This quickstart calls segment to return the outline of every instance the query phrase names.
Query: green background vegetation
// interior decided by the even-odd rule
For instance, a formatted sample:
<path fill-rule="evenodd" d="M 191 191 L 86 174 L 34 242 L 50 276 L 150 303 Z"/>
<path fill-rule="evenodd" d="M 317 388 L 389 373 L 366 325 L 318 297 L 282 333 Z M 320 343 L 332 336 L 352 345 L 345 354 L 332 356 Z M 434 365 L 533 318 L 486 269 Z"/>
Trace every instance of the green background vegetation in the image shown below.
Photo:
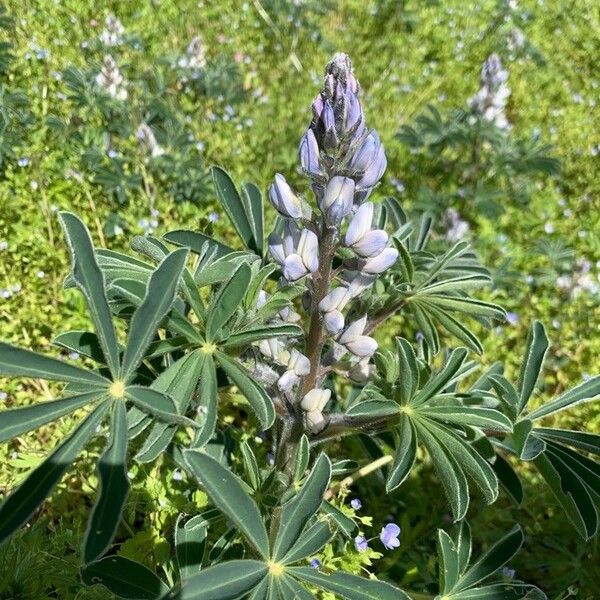
<path fill-rule="evenodd" d="M 413 209 L 421 180 L 413 155 L 394 137 L 401 125 L 411 123 L 431 103 L 443 113 L 463 105 L 477 89 L 481 62 L 505 39 L 507 6 L 493 2 L 339 1 L 294 3 L 290 1 L 237 2 L 147 1 L 89 3 L 78 0 L 9 1 L 4 4 L 15 25 L 4 34 L 16 59 L 3 79 L 4 91 L 24 90 L 30 101 L 30 121 L 12 152 L 3 145 L 0 184 L 0 240 L 9 244 L 0 254 L 0 290 L 20 286 L 9 298 L 0 298 L 0 338 L 46 352 L 57 330 L 82 329 L 87 325 L 80 295 L 60 289 L 68 268 L 68 253 L 54 212 L 61 208 L 81 214 L 100 244 L 99 231 L 112 212 L 135 234 L 140 233 L 139 220 L 148 217 L 149 198 L 160 213 L 157 234 L 178 227 L 193 228 L 204 224 L 217 205 L 210 189 L 195 203 L 173 201 L 156 180 L 133 190 L 124 204 L 111 200 L 90 175 L 74 176 L 80 164 L 73 147 L 49 126 L 50 115 L 66 119 L 73 111 L 72 102 L 64 99 L 65 83 L 54 75 L 71 66 L 90 70 L 80 44 L 96 39 L 109 12 L 117 15 L 135 41 L 113 51 L 126 79 L 133 82 L 166 57 L 183 53 L 191 36 L 201 35 L 207 47 L 209 63 L 224 60 L 237 66 L 236 80 L 246 93 L 232 99 L 233 117 L 225 119 L 227 101 L 213 94 L 186 97 L 179 106 L 190 118 L 188 128 L 204 147 L 199 162 L 224 165 L 237 179 L 252 180 L 265 190 L 276 171 L 297 183 L 297 144 L 310 119 L 310 104 L 320 85 L 323 66 L 335 51 L 349 52 L 361 85 L 368 123 L 379 131 L 388 155 L 388 172 L 375 197 L 396 194 L 408 210 Z M 594 0 L 520 2 L 518 23 L 538 57 L 505 58 L 512 93 L 507 112 L 518 136 L 540 135 L 563 165 L 560 177 L 539 180 L 527 207 L 506 204 L 504 213 L 492 219 L 471 213 L 471 238 L 483 261 L 497 277 L 497 286 L 484 295 L 518 315 L 518 324 L 501 326 L 484 337 L 484 363 L 503 358 L 516 370 L 529 324 L 536 318 L 546 323 L 553 342 L 539 398 L 548 397 L 600 370 L 600 308 L 597 295 L 584 293 L 572 299 L 556 286 L 558 263 L 566 257 L 567 270 L 576 257 L 591 261 L 596 278 L 600 253 L 600 154 L 593 150 L 600 142 L 600 78 L 596 64 L 600 55 L 600 14 Z M 0 598 L 106 598 L 104 590 L 82 590 L 77 580 L 78 551 L 96 480 L 84 455 L 77 475 L 67 477 L 32 526 L 0 551 Z M 505 496 L 492 509 L 475 503 L 469 512 L 476 542 L 483 547 L 509 529 L 515 521 L 523 523 L 528 539 L 515 567 L 519 577 L 539 585 L 551 598 L 594 598 L 600 586 L 597 542 L 581 543 L 545 487 L 529 476 L 524 506 L 516 509 Z M 374 561 L 373 570 L 403 584 L 433 576 L 435 567 L 434 534 L 448 510 L 426 463 L 395 493 L 385 498 L 367 477 L 355 489 L 375 524 L 391 513 L 402 527 L 402 548 Z M 134 490 L 126 510 L 121 553 L 169 572 L 170 530 L 177 512 L 195 512 L 206 500 L 201 492 L 186 496 L 185 483 L 176 480 L 167 464 L 133 471 Z M 0 493 L 14 485 L 71 426 L 68 419 L 0 448 Z M 43 382 L 0 382 L 0 407 L 13 407 L 51 395 Z M 561 417 L 563 426 L 600 431 L 599 410 L 589 403 Z M 138 144 L 133 137 L 120 148 L 128 170 L 127 143 L 133 154 Z M 125 235 L 106 239 L 109 248 L 123 249 Z M 382 342 L 401 332 L 399 327 L 380 332 Z M 228 235 L 225 218 L 213 225 L 221 235 Z M 361 569 L 357 556 L 347 558 L 346 568 Z M 404 181 L 405 190 L 398 195 L 393 179 Z M 81 128 L 99 126 L 92 116 Z M 36 48 L 49 51 L 45 58 L 36 58 Z M 133 91 L 128 102 L 139 101 Z"/>

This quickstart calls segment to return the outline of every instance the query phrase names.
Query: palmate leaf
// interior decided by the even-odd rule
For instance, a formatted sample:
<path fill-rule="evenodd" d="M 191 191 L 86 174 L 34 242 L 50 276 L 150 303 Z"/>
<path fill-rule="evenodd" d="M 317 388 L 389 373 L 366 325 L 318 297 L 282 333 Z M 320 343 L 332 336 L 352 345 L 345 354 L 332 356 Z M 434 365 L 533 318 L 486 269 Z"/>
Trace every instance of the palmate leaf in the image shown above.
<path fill-rule="evenodd" d="M 410 597 L 397 587 L 382 581 L 371 580 L 355 575 L 339 571 L 330 574 L 326 574 L 309 567 L 289 567 L 286 571 L 295 578 L 308 582 L 347 600 L 410 600 Z"/>
<path fill-rule="evenodd" d="M 266 560 L 269 555 L 269 543 L 267 533 L 262 518 L 254 501 L 248 496 L 241 483 L 229 470 L 207 454 L 192 450 L 184 451 L 184 461 L 190 472 L 203 486 L 214 505 L 226 515 L 246 537 L 248 541 Z"/>
<path fill-rule="evenodd" d="M 251 271 L 247 264 L 242 264 L 214 296 L 208 309 L 206 321 L 206 335 L 208 341 L 212 341 L 220 330 L 234 314 L 237 308 L 241 303 L 246 292 L 251 279 Z"/>
<path fill-rule="evenodd" d="M 317 512 L 322 502 L 331 477 L 331 464 L 327 456 L 321 453 L 302 487 L 295 497 L 282 507 L 281 524 L 273 546 L 273 558 L 278 561 L 292 548 L 309 519 Z"/>
<path fill-rule="evenodd" d="M 492 583 L 483 586 L 480 584 L 493 575 L 517 553 L 523 542 L 523 533 L 518 526 L 496 543 L 477 561 L 468 568 L 471 550 L 471 540 L 469 526 L 463 521 L 456 528 L 452 537 L 442 530 L 438 530 L 438 544 L 440 559 L 439 581 L 440 595 L 449 600 L 477 600 L 481 599 L 514 600 L 521 598 L 536 598 L 540 600 L 546 597 L 537 587 L 516 581 L 502 583 Z"/>
<path fill-rule="evenodd" d="M 243 597 L 264 580 L 268 572 L 268 565 L 264 562 L 248 559 L 246 560 L 233 560 L 212 566 L 190 577 L 183 582 L 180 591 L 174 593 L 171 598 L 181 600 L 231 600 Z"/>
<path fill-rule="evenodd" d="M 99 374 L 56 359 L 35 353 L 31 351 L 16 347 L 0 341 L 0 376 L 27 377 L 87 385 L 92 389 L 100 390 L 110 385 L 110 381 Z"/>
<path fill-rule="evenodd" d="M 216 367 L 213 361 L 208 358 L 203 363 L 200 377 L 199 390 L 199 398 L 198 415 L 197 420 L 200 424 L 200 428 L 193 443 L 193 448 L 199 448 L 207 444 L 214 434 L 217 420 L 218 387 Z"/>
<path fill-rule="evenodd" d="M 243 367 L 225 354 L 217 351 L 215 355 L 219 363 L 233 383 L 237 386 L 246 399 L 247 399 L 259 420 L 263 429 L 268 429 L 273 423 L 275 419 L 275 412 L 272 400 L 268 395 L 261 385 L 252 379 Z"/>
<path fill-rule="evenodd" d="M 260 255 L 262 254 L 263 240 L 257 238 L 262 232 L 262 208 L 249 206 L 251 202 L 256 203 L 258 199 L 254 188 L 246 188 L 246 199 L 244 203 L 230 177 L 221 167 L 213 167 L 211 171 L 217 195 L 221 204 L 225 210 L 245 246 Z M 262 207 L 262 200 L 259 205 Z"/>
<path fill-rule="evenodd" d="M 92 511 L 84 541 L 83 559 L 86 564 L 92 562 L 104 553 L 110 544 L 116 532 L 124 505 L 129 492 L 129 481 L 127 473 L 126 458 L 128 441 L 127 434 L 126 407 L 123 401 L 118 400 L 113 403 L 113 410 L 110 439 L 105 450 L 98 463 L 98 469 L 100 485 L 97 501 Z"/>
<path fill-rule="evenodd" d="M 129 600 L 161 600 L 169 590 L 165 583 L 160 580 L 155 574 L 146 567 L 130 559 L 120 556 L 110 556 L 83 567 L 81 574 L 83 582 L 88 585 L 103 584 L 114 594 L 121 598 Z"/>
<path fill-rule="evenodd" d="M 70 465 L 77 457 L 83 448 L 95 434 L 97 428 L 102 422 L 108 408 L 108 403 L 102 403 L 96 407 L 48 457 L 36 468 L 30 473 L 20 486 L 7 496 L 0 506 L 0 544 L 17 529 L 24 524 L 38 506 L 58 483 Z"/>
<path fill-rule="evenodd" d="M 329 521 L 320 521 L 305 531 L 294 543 L 290 550 L 285 554 L 281 560 L 281 564 L 292 564 L 310 556 L 313 556 L 321 550 L 333 537 L 335 533 L 335 529 Z"/>
<path fill-rule="evenodd" d="M 188 253 L 186 249 L 180 249 L 166 256 L 162 262 L 152 274 L 146 288 L 146 294 L 141 304 L 135 312 L 131 321 L 127 344 L 124 352 L 121 377 L 125 382 L 129 382 L 140 363 L 148 346 L 154 337 L 157 328 L 173 304 L 181 275 Z"/>
<path fill-rule="evenodd" d="M 549 346 L 549 342 L 544 327 L 540 322 L 535 321 L 529 333 L 525 355 L 525 359 L 522 364 L 519 380 L 518 388 L 519 394 L 519 413 L 523 410 L 530 398 L 542 368 L 545 356 Z"/>
<path fill-rule="evenodd" d="M 73 264 L 73 278 L 85 297 L 94 324 L 109 368 L 114 378 L 120 376 L 120 370 L 119 349 L 106 294 L 103 275 L 97 263 L 92 243 L 86 227 L 76 215 L 63 211 L 59 216 L 67 238 L 71 252 Z"/>
<path fill-rule="evenodd" d="M 76 395 L 56 400 L 48 401 L 3 411 L 0 414 L 0 442 L 7 441 L 45 424 L 56 420 L 74 411 L 102 398 L 102 391 L 95 391 Z"/>

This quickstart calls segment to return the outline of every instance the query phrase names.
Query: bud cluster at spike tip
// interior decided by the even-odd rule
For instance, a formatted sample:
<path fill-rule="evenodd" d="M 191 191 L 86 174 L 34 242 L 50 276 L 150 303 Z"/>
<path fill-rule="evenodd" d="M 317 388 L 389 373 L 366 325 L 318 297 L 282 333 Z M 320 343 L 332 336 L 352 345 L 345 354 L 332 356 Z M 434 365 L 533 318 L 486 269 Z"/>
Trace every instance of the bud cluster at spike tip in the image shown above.
<path fill-rule="evenodd" d="M 277 173 L 267 195 L 284 225 L 269 235 L 269 253 L 281 270 L 280 286 L 295 283 L 306 287 L 302 299 L 302 307 L 314 317 L 320 313 L 321 340 L 327 345 L 333 362 L 342 359 L 347 375 L 356 381 L 368 381 L 375 367 L 369 361 L 377 349 L 377 342 L 365 333 L 368 327 L 367 315 L 349 319 L 345 314 L 353 315 L 352 301 L 373 285 L 379 275 L 394 264 L 399 252 L 389 245 L 389 234 L 374 226 L 376 211 L 368 196 L 381 179 L 387 165 L 384 149 L 377 132 L 367 129 L 359 94 L 360 89 L 346 54 L 337 54 L 326 68 L 323 88 L 312 104 L 312 120 L 300 144 L 300 163 L 303 173 L 308 177 L 314 200 L 310 202 L 290 185 L 283 174 Z M 300 384 L 309 374 L 321 371 L 319 365 L 310 365 L 311 348 L 294 348 L 295 340 L 288 338 L 272 338 L 258 343 L 258 351 L 278 376 L 270 382 L 278 388 L 276 392 L 299 404 L 307 427 L 314 434 L 327 425 L 323 412 L 332 392 L 323 387 L 323 376 L 319 374 L 309 390 Z M 273 321 L 300 323 L 304 318 L 290 307 L 279 312 Z M 262 290 L 257 299 L 257 308 L 264 305 L 269 296 Z M 345 247 L 335 269 L 331 269 L 333 257 Z M 290 396 L 296 387 L 302 395 Z M 323 276 L 328 285 L 322 286 Z"/>
<path fill-rule="evenodd" d="M 510 90 L 506 82 L 508 78 L 508 71 L 504 68 L 498 55 L 493 53 L 486 60 L 483 65 L 481 73 L 480 88 L 476 95 L 469 102 L 469 107 L 473 113 L 477 114 L 484 120 L 492 123 L 497 127 L 501 129 L 509 129 L 510 125 L 504 111 L 510 94 Z"/>

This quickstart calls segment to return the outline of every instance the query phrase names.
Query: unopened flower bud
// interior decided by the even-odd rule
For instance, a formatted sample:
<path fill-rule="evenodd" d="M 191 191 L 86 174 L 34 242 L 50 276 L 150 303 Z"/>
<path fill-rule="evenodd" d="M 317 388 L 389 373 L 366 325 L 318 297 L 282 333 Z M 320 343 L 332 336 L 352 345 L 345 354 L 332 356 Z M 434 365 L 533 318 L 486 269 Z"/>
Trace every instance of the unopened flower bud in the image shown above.
<path fill-rule="evenodd" d="M 345 346 L 350 352 L 356 356 L 361 357 L 371 356 L 377 350 L 378 344 L 373 338 L 363 335 L 367 320 L 366 314 L 365 316 L 349 325 L 338 339 L 339 344 Z"/>
<path fill-rule="evenodd" d="M 321 209 L 330 223 L 337 225 L 350 212 L 353 203 L 355 183 L 352 179 L 340 176 L 334 176 L 328 183 L 325 189 L 320 205 Z"/>
<path fill-rule="evenodd" d="M 303 398 L 301 402 L 301 407 L 305 412 L 322 411 L 329 400 L 331 396 L 331 389 L 314 388 L 307 393 Z"/>
<path fill-rule="evenodd" d="M 351 298 L 348 288 L 344 286 L 340 286 L 330 291 L 319 303 L 319 309 L 323 312 L 329 312 L 335 310 L 342 310 Z"/>
<path fill-rule="evenodd" d="M 338 310 L 333 310 L 325 313 L 323 319 L 323 323 L 325 328 L 330 334 L 335 335 L 341 331 L 344 327 L 345 321 L 343 314 Z"/>
<path fill-rule="evenodd" d="M 387 166 L 387 161 L 383 145 L 380 144 L 373 159 L 357 183 L 357 187 L 360 189 L 366 189 L 375 186 L 379 181 L 383 175 Z"/>
<path fill-rule="evenodd" d="M 269 237 L 269 250 L 274 259 L 282 266 L 285 279 L 289 281 L 295 281 L 308 274 L 318 270 L 318 239 L 315 233 L 308 229 L 299 229 L 295 223 L 288 221 L 285 226 L 283 238 L 273 232 Z"/>
<path fill-rule="evenodd" d="M 348 228 L 345 238 L 346 245 L 352 248 L 358 255 L 366 258 L 378 255 L 386 247 L 388 240 L 388 236 L 386 232 L 382 230 L 371 230 L 373 214 L 373 207 L 372 203 L 366 202 L 359 207 L 352 219 Z"/>
<path fill-rule="evenodd" d="M 302 217 L 302 201 L 296 196 L 282 174 L 276 174 L 275 181 L 271 186 L 269 192 L 269 197 L 274 207 L 282 216 L 295 219 Z"/>
<path fill-rule="evenodd" d="M 386 270 L 396 262 L 398 255 L 398 251 L 394 248 L 385 248 L 381 253 L 367 260 L 363 266 L 362 269 L 365 273 L 378 274 Z"/>
<path fill-rule="evenodd" d="M 300 160 L 303 171 L 309 175 L 316 176 L 323 175 L 320 166 L 320 153 L 317 141 L 313 130 L 309 128 L 303 137 L 301 141 L 299 153 L 300 153 Z"/>
<path fill-rule="evenodd" d="M 313 410 L 315 411 L 306 412 L 305 417 L 306 423 L 312 432 L 313 433 L 317 433 L 323 429 L 325 422 L 321 411 L 317 410 Z"/>

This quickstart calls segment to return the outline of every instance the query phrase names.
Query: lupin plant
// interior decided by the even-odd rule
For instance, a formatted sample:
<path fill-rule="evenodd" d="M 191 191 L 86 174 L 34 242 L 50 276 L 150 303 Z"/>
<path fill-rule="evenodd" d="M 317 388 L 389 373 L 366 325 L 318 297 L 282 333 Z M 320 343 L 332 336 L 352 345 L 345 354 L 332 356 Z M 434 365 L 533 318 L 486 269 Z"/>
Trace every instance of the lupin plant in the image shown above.
<path fill-rule="evenodd" d="M 324 87 L 312 104 L 313 118 L 300 144 L 300 164 L 311 185 L 312 203 L 296 193 L 279 173 L 267 194 L 278 217 L 266 244 L 261 191 L 247 182 L 239 191 L 224 169 L 212 169 L 216 193 L 244 247 L 238 250 L 199 231 L 175 230 L 158 237 L 135 237 L 130 244 L 140 257 L 94 247 L 85 225 L 71 212 L 60 216 L 74 261 L 65 285 L 78 288 L 86 300 L 95 331 L 68 331 L 55 338 L 54 345 L 85 357 L 87 368 L 0 343 L 0 375 L 65 382 L 62 397 L 0 412 L 0 441 L 11 441 L 31 430 L 72 413 L 83 416 L 72 432 L 0 504 L 0 544 L 26 523 L 93 437 L 105 434 L 108 440 L 98 463 L 99 489 L 83 544 L 81 579 L 88 584 L 102 583 L 121 598 L 200 600 L 313 598 L 323 591 L 347 600 L 433 598 L 437 590 L 402 591 L 397 584 L 334 569 L 315 557 L 326 546 L 365 552 L 370 542 L 333 500 L 339 484 L 334 481 L 354 461 L 366 463 L 356 475 L 382 468 L 388 493 L 405 482 L 423 446 L 444 491 L 456 525 L 451 533 L 439 530 L 439 599 L 545 597 L 537 587 L 498 574 L 523 543 L 523 532 L 517 527 L 470 565 L 471 535 L 466 520 L 471 483 L 489 505 L 497 499 L 501 485 L 517 505 L 524 495 L 514 465 L 529 460 L 547 482 L 582 537 L 590 538 L 599 527 L 594 495 L 600 492 L 598 465 L 586 454 L 600 454 L 598 435 L 537 425 L 540 419 L 600 394 L 600 377 L 593 377 L 550 402 L 528 408 L 549 345 L 542 324 L 533 324 L 519 380 L 514 386 L 497 363 L 475 379 L 478 364 L 467 356 L 483 351 L 478 338 L 462 320 L 468 317 L 485 324 L 504 317 L 503 309 L 470 296 L 490 278 L 464 241 L 438 256 L 428 249 L 431 219 L 414 226 L 394 198 L 375 203 L 373 193 L 386 168 L 385 152 L 376 131 L 367 128 L 356 79 L 347 56 L 339 53 L 326 67 Z M 214 508 L 178 519 L 173 535 L 176 555 L 168 584 L 142 565 L 118 554 L 115 539 L 129 490 L 128 460 L 147 463 L 161 459 L 186 473 L 189 487 L 202 486 Z M 369 455 L 327 457 L 328 441 L 335 440 L 336 453 L 347 451 L 346 437 L 370 433 Z M 381 351 L 373 333 L 397 314 L 403 315 L 403 337 L 383 336 Z M 379 541 L 390 552 L 400 544 L 401 528 L 391 522 L 381 529 Z M 272 461 L 252 442 L 258 432 L 275 449 Z M 362 502 L 354 497 L 350 507 L 359 512 Z M 466 347 L 451 348 L 449 339 L 461 341 Z"/>

